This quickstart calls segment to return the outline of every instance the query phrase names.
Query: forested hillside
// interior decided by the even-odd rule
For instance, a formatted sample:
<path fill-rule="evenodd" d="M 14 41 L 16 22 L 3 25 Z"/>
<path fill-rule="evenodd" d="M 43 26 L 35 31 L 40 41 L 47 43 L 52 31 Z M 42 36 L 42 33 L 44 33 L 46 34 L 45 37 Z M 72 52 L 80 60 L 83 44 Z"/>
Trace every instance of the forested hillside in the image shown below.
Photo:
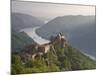
<path fill-rule="evenodd" d="M 48 52 L 43 54 L 44 55 L 39 55 L 34 58 L 36 59 L 33 59 L 30 57 L 27 58 L 26 56 L 25 58 L 26 58 L 28 59 L 27 60 L 25 63 L 22 57 L 22 55 L 23 55 L 27 54 L 31 56 L 33 52 L 33 55 L 35 50 L 35 49 L 33 45 L 32 45 L 27 48 L 31 48 L 26 52 L 28 53 L 21 54 L 23 53 L 22 51 L 18 53 L 19 52 L 13 53 L 12 54 L 12 75 L 17 74 L 31 73 L 46 72 L 50 72 L 65 71 L 83 70 L 94 69 L 96 68 L 96 61 L 91 59 L 92 58 L 85 56 L 82 52 L 81 54 L 80 50 L 73 48 L 69 43 L 69 42 L 64 39 L 65 40 L 60 40 L 56 38 L 54 41 L 53 39 L 51 43 L 52 45 L 52 46 Z M 29 51 L 32 51 L 30 54 Z"/>

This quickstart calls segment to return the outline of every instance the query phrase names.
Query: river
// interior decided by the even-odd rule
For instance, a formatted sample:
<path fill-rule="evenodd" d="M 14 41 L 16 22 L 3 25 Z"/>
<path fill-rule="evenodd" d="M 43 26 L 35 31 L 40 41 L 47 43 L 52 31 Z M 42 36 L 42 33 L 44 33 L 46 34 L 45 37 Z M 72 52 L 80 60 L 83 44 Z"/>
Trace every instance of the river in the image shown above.
<path fill-rule="evenodd" d="M 40 36 L 36 34 L 36 29 L 40 28 L 40 26 L 36 26 L 38 27 L 29 28 L 25 28 L 20 30 L 20 32 L 24 31 L 27 35 L 33 39 L 34 41 L 40 45 L 47 43 L 51 42 L 50 41 L 46 39 L 45 39 Z"/>

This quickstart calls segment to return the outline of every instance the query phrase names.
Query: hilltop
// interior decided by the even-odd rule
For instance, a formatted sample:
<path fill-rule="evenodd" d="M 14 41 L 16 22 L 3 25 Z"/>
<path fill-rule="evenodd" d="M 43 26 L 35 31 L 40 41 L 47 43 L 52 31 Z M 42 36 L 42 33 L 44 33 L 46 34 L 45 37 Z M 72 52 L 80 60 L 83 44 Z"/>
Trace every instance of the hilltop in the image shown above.
<path fill-rule="evenodd" d="M 34 16 L 28 15 L 29 14 L 19 13 L 13 13 L 15 12 L 11 13 L 11 18 L 12 22 L 11 20 L 12 28 L 13 30 L 18 31 L 22 29 L 27 28 L 33 27 L 40 26 L 44 25 L 44 21 L 43 21 L 39 19 Z"/>
<path fill-rule="evenodd" d="M 82 70 L 95 69 L 96 67 L 96 62 L 97 61 L 93 60 L 87 56 L 84 55 L 81 51 L 77 49 L 72 47 L 69 43 L 70 41 L 65 39 L 67 38 L 63 35 L 65 34 L 60 33 L 58 34 L 50 37 L 51 42 L 41 45 L 39 45 L 36 43 L 30 45 L 22 49 L 25 49 L 23 50 L 18 53 L 12 53 L 12 73 L 13 75 L 16 74 L 32 73 L 45 72 L 50 72 L 67 71 Z"/>

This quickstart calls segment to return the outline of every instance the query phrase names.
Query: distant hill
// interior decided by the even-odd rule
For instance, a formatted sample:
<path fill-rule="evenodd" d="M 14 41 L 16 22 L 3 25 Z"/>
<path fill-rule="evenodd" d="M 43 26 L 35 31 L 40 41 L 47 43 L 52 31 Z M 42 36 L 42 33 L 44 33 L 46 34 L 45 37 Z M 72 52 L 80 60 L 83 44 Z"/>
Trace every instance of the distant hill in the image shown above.
<path fill-rule="evenodd" d="M 69 16 L 56 17 L 56 18 L 50 21 L 46 24 L 40 28 L 36 31 L 38 35 L 39 35 L 45 38 L 49 39 L 50 36 L 53 35 L 57 34 L 59 32 L 63 32 L 65 36 L 69 39 L 71 44 L 75 47 L 80 49 L 85 52 L 94 56 L 95 56 L 95 51 L 96 47 L 95 43 L 96 45 L 96 29 L 95 16 L 83 16 L 79 15 L 77 16 L 73 16 L 69 15 Z"/>
<path fill-rule="evenodd" d="M 40 20 L 37 18 L 33 16 L 27 14 L 19 13 L 11 13 L 11 21 L 12 29 L 13 29 L 17 31 L 21 29 L 31 27 L 40 26 L 44 25 L 44 22 L 41 20 Z"/>
<path fill-rule="evenodd" d="M 33 43 L 34 42 L 33 39 L 30 38 L 26 33 L 22 32 L 18 33 L 19 32 L 12 31 L 11 35 L 12 39 L 11 37 L 12 47 L 12 51 L 15 51 L 13 52 L 18 51 L 19 51 L 23 49 L 24 47 Z"/>

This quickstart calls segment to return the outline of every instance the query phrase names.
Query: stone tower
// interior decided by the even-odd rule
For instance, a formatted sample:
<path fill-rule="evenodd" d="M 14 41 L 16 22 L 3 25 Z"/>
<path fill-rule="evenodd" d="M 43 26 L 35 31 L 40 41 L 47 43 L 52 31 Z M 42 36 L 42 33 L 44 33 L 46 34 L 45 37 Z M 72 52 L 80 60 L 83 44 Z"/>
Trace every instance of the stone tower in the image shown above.
<path fill-rule="evenodd" d="M 58 39 L 60 40 L 65 39 L 65 35 L 64 37 L 63 33 L 59 33 L 57 36 Z"/>

